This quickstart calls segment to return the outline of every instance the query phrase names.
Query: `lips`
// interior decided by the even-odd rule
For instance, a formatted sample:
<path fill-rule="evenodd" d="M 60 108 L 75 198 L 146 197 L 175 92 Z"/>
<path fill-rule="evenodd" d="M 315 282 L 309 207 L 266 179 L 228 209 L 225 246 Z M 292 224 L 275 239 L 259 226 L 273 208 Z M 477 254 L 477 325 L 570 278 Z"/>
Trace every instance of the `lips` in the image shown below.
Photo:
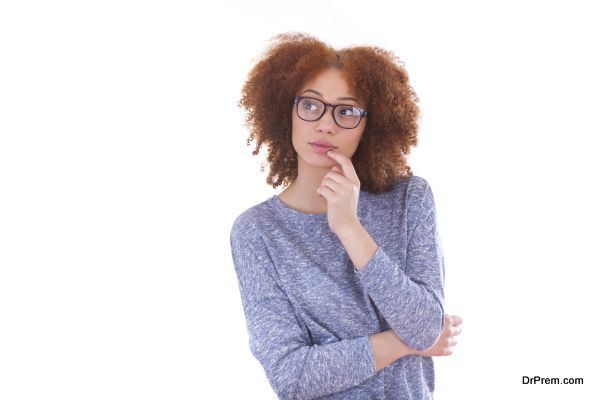
<path fill-rule="evenodd" d="M 330 148 L 335 148 L 337 147 L 326 141 L 320 140 L 315 141 L 311 142 L 311 144 L 323 147 Z"/>

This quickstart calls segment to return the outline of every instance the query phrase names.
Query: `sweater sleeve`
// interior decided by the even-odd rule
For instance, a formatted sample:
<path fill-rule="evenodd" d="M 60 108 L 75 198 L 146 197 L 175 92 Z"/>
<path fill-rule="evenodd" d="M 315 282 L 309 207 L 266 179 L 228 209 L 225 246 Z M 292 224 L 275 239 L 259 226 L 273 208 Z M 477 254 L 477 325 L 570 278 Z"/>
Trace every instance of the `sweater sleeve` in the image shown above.
<path fill-rule="evenodd" d="M 426 184 L 424 192 L 417 200 L 417 204 L 409 204 L 409 213 L 417 213 L 413 218 L 417 221 L 409 226 L 408 246 L 404 271 L 396 262 L 392 261 L 383 248 L 379 246 L 376 252 L 361 271 L 355 270 L 367 292 L 397 336 L 407 345 L 419 351 L 424 351 L 430 348 L 437 342 L 443 328 L 444 318 L 444 289 L 445 269 L 441 243 L 438 232 L 434 199 L 430 186 Z"/>
<path fill-rule="evenodd" d="M 298 318 L 287 296 L 282 290 L 273 276 L 275 273 L 269 255 L 267 261 L 257 255 L 247 240 L 243 239 L 234 225 L 231 235 L 231 249 L 245 316 L 251 353 L 261 364 L 272 388 L 280 399 L 310 399 L 351 388 L 359 384 L 376 373 L 374 356 L 368 336 L 364 336 L 321 345 L 312 345 L 307 328 Z"/>

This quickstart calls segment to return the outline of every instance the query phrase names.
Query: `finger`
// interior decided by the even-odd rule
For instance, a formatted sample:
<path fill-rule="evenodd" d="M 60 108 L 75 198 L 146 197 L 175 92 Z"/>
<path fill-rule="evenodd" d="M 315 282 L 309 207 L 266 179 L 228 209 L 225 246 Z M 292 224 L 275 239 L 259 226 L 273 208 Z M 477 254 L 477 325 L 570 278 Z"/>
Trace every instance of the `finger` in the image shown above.
<path fill-rule="evenodd" d="M 352 179 L 352 180 L 359 181 L 359 179 L 356 173 L 353 165 L 350 159 L 341 153 L 340 153 L 335 150 L 329 150 L 326 154 L 335 160 L 339 163 L 345 176 Z"/>
<path fill-rule="evenodd" d="M 332 196 L 331 198 L 333 192 L 329 188 L 321 186 L 316 190 L 320 196 L 325 198 L 328 202 L 332 200 Z"/>
<path fill-rule="evenodd" d="M 321 184 L 321 187 L 323 187 L 327 188 L 333 192 L 337 192 L 339 191 L 343 188 L 342 184 L 328 177 L 328 178 L 323 180 Z"/>
<path fill-rule="evenodd" d="M 444 314 L 444 327 L 451 327 L 453 324 L 453 320 L 451 316 L 447 314 Z"/>
<path fill-rule="evenodd" d="M 332 170 L 333 171 L 345 177 L 345 176 L 342 170 L 339 166 L 334 166 Z"/>
<path fill-rule="evenodd" d="M 349 180 L 340 173 L 334 172 L 329 172 L 324 176 L 322 184 L 326 179 L 330 179 L 337 182 L 341 184 L 346 182 Z"/>

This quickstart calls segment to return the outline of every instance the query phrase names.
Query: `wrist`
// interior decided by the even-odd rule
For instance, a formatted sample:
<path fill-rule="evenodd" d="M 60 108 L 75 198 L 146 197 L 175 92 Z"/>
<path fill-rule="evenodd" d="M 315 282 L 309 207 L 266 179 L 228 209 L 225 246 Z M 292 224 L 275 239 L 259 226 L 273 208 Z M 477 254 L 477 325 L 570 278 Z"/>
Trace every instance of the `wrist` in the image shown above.
<path fill-rule="evenodd" d="M 364 228 L 360 222 L 360 221 L 356 219 L 351 221 L 341 228 L 333 232 L 338 236 L 338 238 L 341 240 L 348 237 L 354 236 L 358 233 Z"/>
<path fill-rule="evenodd" d="M 414 349 L 405 344 L 395 333 L 393 330 L 389 330 L 390 338 L 390 339 L 393 343 L 397 351 L 398 358 L 400 358 L 408 355 L 412 355 L 417 353 L 417 350 Z"/>

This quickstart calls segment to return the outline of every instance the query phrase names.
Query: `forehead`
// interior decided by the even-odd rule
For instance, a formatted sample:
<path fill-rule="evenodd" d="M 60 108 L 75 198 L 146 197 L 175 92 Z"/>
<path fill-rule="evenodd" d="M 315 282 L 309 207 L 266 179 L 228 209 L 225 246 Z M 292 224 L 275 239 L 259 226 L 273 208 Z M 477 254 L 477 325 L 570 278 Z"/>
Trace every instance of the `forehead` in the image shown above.
<path fill-rule="evenodd" d="M 301 88 L 301 92 L 310 89 L 321 93 L 324 98 L 330 100 L 335 100 L 341 97 L 355 97 L 355 96 L 343 73 L 337 69 L 329 68 L 319 73 L 314 77 L 306 82 Z M 311 91 L 310 93 L 315 93 Z"/>

